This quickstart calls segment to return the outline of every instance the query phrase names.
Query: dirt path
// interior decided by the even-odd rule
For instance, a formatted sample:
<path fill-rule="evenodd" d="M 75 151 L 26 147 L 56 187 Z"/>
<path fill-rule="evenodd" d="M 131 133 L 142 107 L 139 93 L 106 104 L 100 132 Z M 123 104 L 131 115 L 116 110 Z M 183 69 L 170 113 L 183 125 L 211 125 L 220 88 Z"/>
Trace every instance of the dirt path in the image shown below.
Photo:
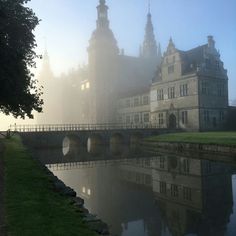
<path fill-rule="evenodd" d="M 6 234 L 5 235 L 4 218 L 4 212 L 3 195 L 3 191 L 4 185 L 3 178 L 4 174 L 3 157 L 3 145 L 1 140 L 1 136 L 0 139 L 0 234 L 1 236 L 5 236 Z"/>

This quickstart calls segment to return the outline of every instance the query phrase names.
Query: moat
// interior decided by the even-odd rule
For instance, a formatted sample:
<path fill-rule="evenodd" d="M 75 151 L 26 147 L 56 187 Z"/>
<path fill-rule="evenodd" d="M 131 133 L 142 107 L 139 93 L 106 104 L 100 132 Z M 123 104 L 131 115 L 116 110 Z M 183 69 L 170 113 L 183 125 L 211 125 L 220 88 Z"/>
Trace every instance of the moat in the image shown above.
<path fill-rule="evenodd" d="M 85 206 L 91 213 L 96 215 L 109 225 L 111 234 L 119 236 L 180 236 L 184 235 L 191 236 L 215 236 L 219 235 L 232 236 L 236 235 L 236 209 L 235 205 L 236 199 L 236 163 L 227 163 L 205 159 L 195 158 L 178 154 L 159 154 L 151 155 L 136 149 L 131 150 L 127 147 L 116 147 L 112 149 L 101 147 L 94 152 L 86 153 L 86 151 L 75 148 L 69 151 L 65 146 L 63 150 L 59 149 L 43 150 L 37 151 L 37 155 L 41 161 L 46 166 L 67 185 L 73 188 L 85 201 Z"/>

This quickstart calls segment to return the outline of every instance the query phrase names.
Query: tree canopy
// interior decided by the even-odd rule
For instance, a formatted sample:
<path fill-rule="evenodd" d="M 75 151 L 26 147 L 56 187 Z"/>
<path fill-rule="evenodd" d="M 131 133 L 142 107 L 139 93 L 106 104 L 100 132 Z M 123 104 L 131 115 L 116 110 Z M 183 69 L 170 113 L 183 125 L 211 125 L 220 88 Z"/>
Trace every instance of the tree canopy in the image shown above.
<path fill-rule="evenodd" d="M 32 77 L 34 76 L 31 72 L 31 68 L 36 67 L 35 59 L 38 57 L 34 50 L 37 45 L 35 39 L 33 32 L 36 26 L 39 24 L 39 20 L 33 11 L 25 5 L 29 0 L 0 0 L 0 111 L 8 115 L 11 114 L 15 117 L 25 118 L 27 116 L 33 119 L 32 111 L 35 110 L 41 113 L 43 101 L 40 97 L 41 93 L 40 89 L 37 89 L 37 81 Z"/>

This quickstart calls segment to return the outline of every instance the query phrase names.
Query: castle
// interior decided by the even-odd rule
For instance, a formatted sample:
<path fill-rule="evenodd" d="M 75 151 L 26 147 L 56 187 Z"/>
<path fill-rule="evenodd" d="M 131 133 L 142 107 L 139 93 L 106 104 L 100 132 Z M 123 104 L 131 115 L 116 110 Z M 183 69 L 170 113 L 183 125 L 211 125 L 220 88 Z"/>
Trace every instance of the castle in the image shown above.
<path fill-rule="evenodd" d="M 208 40 L 206 44 L 187 51 L 182 51 L 176 48 L 172 39 L 162 56 L 160 45 L 155 38 L 150 9 L 148 13 L 144 39 L 138 58 L 125 55 L 123 50 L 119 49 L 112 31 L 109 26 L 108 7 L 104 0 L 100 0 L 97 9 L 97 18 L 96 27 L 89 41 L 88 52 L 88 65 L 84 72 L 80 70 L 73 72 L 72 79 L 63 82 L 59 90 L 61 94 L 61 111 L 65 114 L 60 116 L 63 123 L 86 123 L 93 124 L 116 123 L 140 125 L 150 125 L 166 128 L 180 128 L 188 130 L 215 130 L 224 128 L 227 119 L 228 105 L 228 78 L 219 54 L 215 47 L 215 42 L 212 36 L 208 36 Z M 71 100 L 63 94 L 69 94 Z M 71 102 L 74 107 L 71 110 Z"/>

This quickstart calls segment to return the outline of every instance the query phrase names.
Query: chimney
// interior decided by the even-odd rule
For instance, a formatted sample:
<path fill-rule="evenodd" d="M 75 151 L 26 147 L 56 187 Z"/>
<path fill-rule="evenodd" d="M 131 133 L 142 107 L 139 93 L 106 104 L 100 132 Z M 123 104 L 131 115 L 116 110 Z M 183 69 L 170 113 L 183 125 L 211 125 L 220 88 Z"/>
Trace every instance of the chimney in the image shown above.
<path fill-rule="evenodd" d="M 213 38 L 213 36 L 209 35 L 208 38 L 208 47 L 211 48 L 215 48 L 215 42 Z"/>

